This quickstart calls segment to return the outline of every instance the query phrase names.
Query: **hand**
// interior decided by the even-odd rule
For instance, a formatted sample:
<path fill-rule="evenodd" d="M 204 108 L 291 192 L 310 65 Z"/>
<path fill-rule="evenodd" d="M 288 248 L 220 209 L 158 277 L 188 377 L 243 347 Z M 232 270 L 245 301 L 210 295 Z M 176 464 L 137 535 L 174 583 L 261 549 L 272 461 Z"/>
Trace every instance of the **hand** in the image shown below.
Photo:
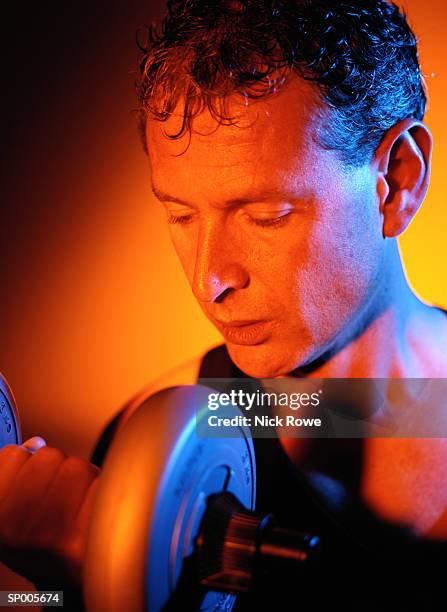
<path fill-rule="evenodd" d="M 88 461 L 74 457 L 68 457 L 59 449 L 47 446 L 41 437 L 32 437 L 20 446 L 9 445 L 0 450 L 0 560 L 11 569 L 36 584 L 53 584 L 59 588 L 80 586 L 88 523 L 97 482 L 100 470 Z"/>

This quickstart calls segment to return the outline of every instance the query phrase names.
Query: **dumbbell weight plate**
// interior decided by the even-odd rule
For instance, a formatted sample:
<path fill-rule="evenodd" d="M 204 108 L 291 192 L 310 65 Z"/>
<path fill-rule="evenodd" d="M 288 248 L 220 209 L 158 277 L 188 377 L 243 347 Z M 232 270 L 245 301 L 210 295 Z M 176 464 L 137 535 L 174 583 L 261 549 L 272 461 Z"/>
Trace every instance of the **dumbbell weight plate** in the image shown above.
<path fill-rule="evenodd" d="M 2 448 L 6 445 L 11 444 L 21 444 L 21 434 L 19 417 L 13 395 L 6 381 L 0 373 L 0 448 Z"/>
<path fill-rule="evenodd" d="M 196 432 L 196 419 L 207 418 L 208 395 L 212 390 L 200 385 L 167 388 L 146 400 L 135 412 L 114 439 L 107 455 L 99 482 L 89 531 L 84 580 L 84 595 L 87 612 L 143 612 L 159 612 L 175 592 L 186 558 L 191 554 L 209 495 L 226 490 L 232 492 L 247 509 L 254 509 L 256 488 L 254 452 L 249 430 L 239 428 L 240 436 L 236 438 L 199 438 Z M 233 595 L 208 591 L 194 611 L 232 610 L 235 599 Z"/>

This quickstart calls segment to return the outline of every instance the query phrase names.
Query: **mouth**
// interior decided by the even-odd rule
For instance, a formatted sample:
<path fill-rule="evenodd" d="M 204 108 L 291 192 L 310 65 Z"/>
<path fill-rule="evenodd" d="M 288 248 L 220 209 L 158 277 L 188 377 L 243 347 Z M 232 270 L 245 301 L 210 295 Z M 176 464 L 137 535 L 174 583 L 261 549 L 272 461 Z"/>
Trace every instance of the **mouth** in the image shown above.
<path fill-rule="evenodd" d="M 214 319 L 214 323 L 226 340 L 231 343 L 238 345 L 251 346 L 260 344 L 266 340 L 269 334 L 269 321 L 264 321 L 260 320 L 256 321 L 250 320 L 233 320 L 228 322 L 224 322 Z"/>

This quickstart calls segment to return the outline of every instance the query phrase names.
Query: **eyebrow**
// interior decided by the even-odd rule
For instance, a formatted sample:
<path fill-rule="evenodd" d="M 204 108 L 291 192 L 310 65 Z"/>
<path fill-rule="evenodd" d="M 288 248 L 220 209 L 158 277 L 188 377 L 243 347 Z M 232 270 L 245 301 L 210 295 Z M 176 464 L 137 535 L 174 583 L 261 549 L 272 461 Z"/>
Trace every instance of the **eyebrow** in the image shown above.
<path fill-rule="evenodd" d="M 151 186 L 153 194 L 161 201 L 167 201 L 174 202 L 185 205 L 191 205 L 187 201 L 183 200 L 180 198 L 173 196 L 170 195 L 157 188 L 153 185 Z"/>
<path fill-rule="evenodd" d="M 229 206 L 242 205 L 256 202 L 260 202 L 268 200 L 274 197 L 286 198 L 287 196 L 278 189 L 273 189 L 267 191 L 248 193 L 243 197 L 232 199 L 225 203 Z M 161 201 L 167 201 L 177 203 L 182 205 L 191 206 L 190 202 L 164 192 L 153 185 L 151 186 L 155 196 Z"/>

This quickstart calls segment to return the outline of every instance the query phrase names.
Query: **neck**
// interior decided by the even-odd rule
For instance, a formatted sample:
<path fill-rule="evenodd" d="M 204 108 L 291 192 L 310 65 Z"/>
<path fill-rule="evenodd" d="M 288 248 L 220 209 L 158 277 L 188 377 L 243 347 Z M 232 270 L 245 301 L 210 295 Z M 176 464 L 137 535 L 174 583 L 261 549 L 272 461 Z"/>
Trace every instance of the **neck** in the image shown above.
<path fill-rule="evenodd" d="M 419 300 L 409 286 L 405 275 L 396 241 L 389 244 L 387 273 L 383 275 L 382 284 L 370 301 L 359 314 L 351 330 L 345 330 L 334 342 L 331 348 L 317 359 L 297 371 L 295 375 L 315 378 L 404 378 L 443 377 L 447 376 L 447 361 L 445 349 L 447 345 L 447 317 L 439 310 L 428 306 Z"/>

